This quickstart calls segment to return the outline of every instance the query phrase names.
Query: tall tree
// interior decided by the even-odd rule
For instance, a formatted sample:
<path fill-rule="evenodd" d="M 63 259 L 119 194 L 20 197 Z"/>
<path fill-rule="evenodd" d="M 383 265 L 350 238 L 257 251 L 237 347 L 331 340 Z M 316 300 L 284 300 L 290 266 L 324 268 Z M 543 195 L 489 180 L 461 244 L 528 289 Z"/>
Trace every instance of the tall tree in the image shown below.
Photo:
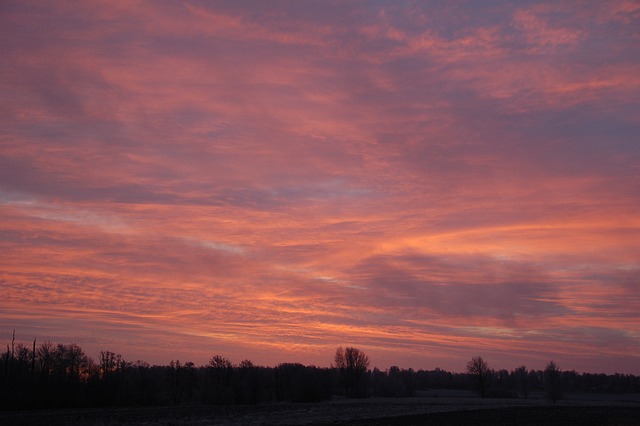
<path fill-rule="evenodd" d="M 555 404 L 556 401 L 562 397 L 561 382 L 561 375 L 560 370 L 558 366 L 554 361 L 550 361 L 547 365 L 544 371 L 544 379 L 545 391 L 547 400 Z"/>
<path fill-rule="evenodd" d="M 211 383 L 212 387 L 210 391 L 210 398 L 212 403 L 231 403 L 234 399 L 233 391 L 231 385 L 231 379 L 233 371 L 233 365 L 230 360 L 220 355 L 215 355 L 209 360 L 208 369 L 207 380 Z"/>
<path fill-rule="evenodd" d="M 345 348 L 339 347 L 336 351 L 334 359 L 335 364 L 334 366 L 338 369 L 345 388 L 345 397 L 362 397 L 366 396 L 366 376 L 369 365 L 369 358 L 365 353 L 356 348 L 350 347 Z"/>
<path fill-rule="evenodd" d="M 481 356 L 477 356 L 479 357 L 474 357 L 468 362 L 466 367 L 467 373 L 472 376 L 480 392 L 482 398 L 484 398 L 486 393 L 486 389 L 488 385 L 489 371 L 488 363 L 483 360 Z"/>

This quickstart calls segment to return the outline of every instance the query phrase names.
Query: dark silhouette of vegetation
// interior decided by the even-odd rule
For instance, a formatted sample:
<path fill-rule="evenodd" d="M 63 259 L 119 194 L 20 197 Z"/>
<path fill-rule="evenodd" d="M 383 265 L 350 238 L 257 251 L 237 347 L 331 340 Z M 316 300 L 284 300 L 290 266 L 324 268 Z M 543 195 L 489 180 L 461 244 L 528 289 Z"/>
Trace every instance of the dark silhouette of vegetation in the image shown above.
<path fill-rule="evenodd" d="M 219 404 L 233 403 L 235 399 L 232 384 L 233 366 L 230 360 L 220 355 L 215 355 L 210 360 L 207 366 L 208 402 Z"/>
<path fill-rule="evenodd" d="M 346 397 L 361 398 L 366 396 L 366 388 L 367 372 L 369 365 L 369 360 L 365 353 L 356 348 L 348 347 L 344 349 L 340 346 L 336 351 L 334 359 L 335 364 L 334 367 L 338 370 L 341 381 L 344 387 L 344 393 Z"/>
<path fill-rule="evenodd" d="M 485 397 L 489 379 L 489 369 L 488 365 L 479 355 L 478 357 L 473 357 L 471 361 L 469 361 L 466 367 L 467 372 L 474 380 L 482 398 Z"/>
<path fill-rule="evenodd" d="M 555 404 L 557 400 L 562 399 L 561 385 L 562 387 L 561 378 L 561 373 L 559 368 L 555 362 L 550 361 L 547 365 L 544 371 L 544 379 L 545 393 L 547 400 Z"/>
<path fill-rule="evenodd" d="M 512 371 L 491 369 L 481 357 L 474 358 L 469 364 L 465 373 L 452 373 L 440 369 L 415 371 L 394 366 L 383 372 L 376 368 L 368 370 L 369 360 L 365 353 L 355 348 L 337 349 L 332 367 L 324 368 L 293 363 L 280 364 L 275 367 L 257 366 L 245 359 L 236 365 L 221 355 L 214 355 L 206 366 L 197 366 L 191 362 L 171 361 L 167 366 L 152 366 L 142 361 L 128 362 L 120 354 L 102 350 L 95 361 L 76 344 L 53 344 L 47 341 L 38 344 L 35 340 L 28 345 L 16 343 L 15 333 L 0 358 L 0 410 L 84 407 L 109 407 L 214 404 L 256 404 L 275 401 L 312 402 L 326 400 L 339 395 L 351 398 L 373 397 L 410 397 L 426 391 L 436 394 L 441 391 L 464 389 L 474 386 L 485 397 L 530 397 L 534 394 L 547 396 L 550 402 L 558 401 L 563 392 L 640 393 L 640 377 L 620 374 L 608 375 L 562 371 L 551 361 L 545 370 L 528 370 L 523 366 Z M 483 379 L 479 385 L 479 373 Z"/>
<path fill-rule="evenodd" d="M 529 387 L 528 372 L 527 367 L 523 365 L 515 369 L 515 374 L 516 378 L 518 391 L 521 392 L 524 399 L 528 399 L 529 393 Z"/>

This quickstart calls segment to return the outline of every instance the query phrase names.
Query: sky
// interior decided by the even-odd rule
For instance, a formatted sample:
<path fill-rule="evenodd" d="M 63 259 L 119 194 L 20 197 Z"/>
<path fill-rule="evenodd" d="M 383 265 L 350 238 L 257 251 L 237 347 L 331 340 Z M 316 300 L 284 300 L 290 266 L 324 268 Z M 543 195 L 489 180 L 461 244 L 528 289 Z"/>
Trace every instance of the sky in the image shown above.
<path fill-rule="evenodd" d="M 636 1 L 153 1 L 4 1 L 0 3 L 0 341 L 7 345 L 15 328 L 18 342 L 77 343 L 95 360 L 102 349 L 121 353 L 126 360 L 165 365 L 176 358 L 203 366 L 215 354 L 270 366 L 287 361 L 329 367 L 337 347 L 355 346 L 369 355 L 371 366 L 464 371 L 467 361 L 480 354 L 494 369 L 543 368 L 550 359 L 567 371 L 640 374 L 640 2 Z"/>

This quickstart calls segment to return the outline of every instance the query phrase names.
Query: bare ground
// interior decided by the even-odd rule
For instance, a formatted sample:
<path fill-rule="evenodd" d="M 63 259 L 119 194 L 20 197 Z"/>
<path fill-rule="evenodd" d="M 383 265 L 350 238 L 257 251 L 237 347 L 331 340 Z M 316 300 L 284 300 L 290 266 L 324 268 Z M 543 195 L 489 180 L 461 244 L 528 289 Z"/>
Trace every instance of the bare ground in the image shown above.
<path fill-rule="evenodd" d="M 633 401 L 604 401 L 566 400 L 553 407 L 541 400 L 454 398 L 422 397 L 397 399 L 385 398 L 374 398 L 363 400 L 340 400 L 311 404 L 277 403 L 252 406 L 204 406 L 150 407 L 16 412 L 0 413 L 0 425 L 135 425 L 345 425 L 496 425 L 599 425 L 640 426 L 640 403 Z"/>

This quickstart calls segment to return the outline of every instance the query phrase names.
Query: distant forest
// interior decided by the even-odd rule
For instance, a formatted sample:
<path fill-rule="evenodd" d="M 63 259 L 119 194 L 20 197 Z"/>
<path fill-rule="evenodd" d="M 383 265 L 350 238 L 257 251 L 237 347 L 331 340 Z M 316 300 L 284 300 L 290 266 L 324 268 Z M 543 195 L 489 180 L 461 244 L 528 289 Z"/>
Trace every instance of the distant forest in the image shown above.
<path fill-rule="evenodd" d="M 365 353 L 355 348 L 338 348 L 329 369 L 286 362 L 273 367 L 256 366 L 248 359 L 235 364 L 223 356 L 213 355 L 207 365 L 197 366 L 190 362 L 172 361 L 165 366 L 150 365 L 142 361 L 129 362 L 115 352 L 101 351 L 97 360 L 91 358 L 76 344 L 54 344 L 47 342 L 27 345 L 15 342 L 15 335 L 0 359 L 0 410 L 127 406 L 148 406 L 194 404 L 253 404 L 278 401 L 303 402 L 322 401 L 337 397 L 354 398 L 379 397 L 409 397 L 431 392 L 458 389 L 476 390 L 478 397 L 526 398 L 543 393 L 551 402 L 561 398 L 564 392 L 601 393 L 640 393 L 640 377 L 622 374 L 608 375 L 563 371 L 551 361 L 545 370 L 532 370 L 522 366 L 512 371 L 491 369 L 481 357 L 475 357 L 467 364 L 465 373 L 454 373 L 441 370 L 417 370 L 392 367 L 385 371 L 369 367 L 369 360 Z"/>

